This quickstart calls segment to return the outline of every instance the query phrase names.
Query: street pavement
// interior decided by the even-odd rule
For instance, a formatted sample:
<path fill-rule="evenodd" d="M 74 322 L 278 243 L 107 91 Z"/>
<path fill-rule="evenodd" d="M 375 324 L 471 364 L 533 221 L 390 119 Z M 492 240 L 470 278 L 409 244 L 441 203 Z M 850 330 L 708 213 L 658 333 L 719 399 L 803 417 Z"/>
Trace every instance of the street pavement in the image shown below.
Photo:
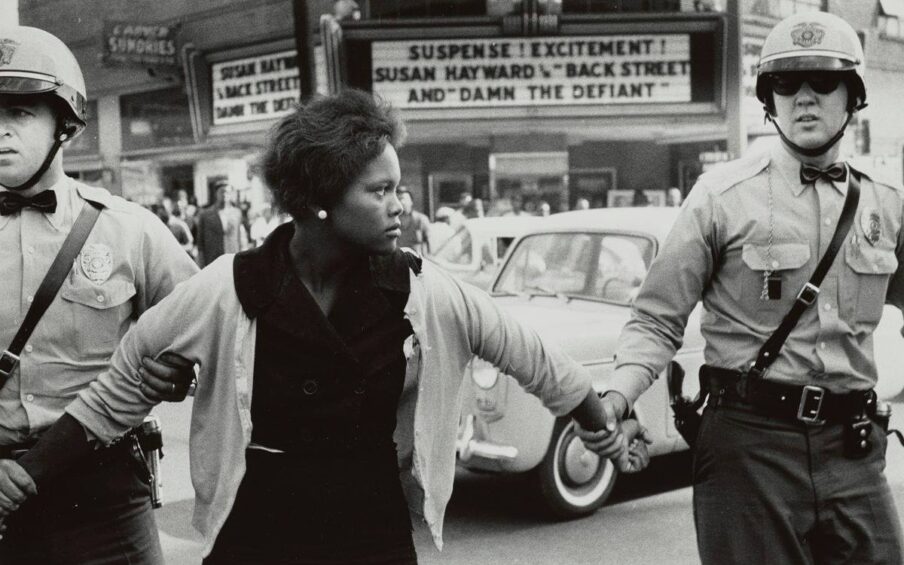
<path fill-rule="evenodd" d="M 547 564 L 645 565 L 658 562 L 678 565 L 699 563 L 696 551 L 691 507 L 690 458 L 684 453 L 654 459 L 650 468 L 636 476 L 620 478 L 608 504 L 594 515 L 579 520 L 559 522 L 550 521 L 539 511 L 528 476 L 497 476 L 460 471 L 456 478 L 455 491 L 447 513 L 444 551 L 438 552 L 422 532 L 415 539 L 421 565 L 466 564 L 470 565 Z M 164 427 L 166 447 L 162 463 L 164 482 L 164 507 L 155 513 L 168 565 L 194 565 L 201 562 L 200 538 L 190 525 L 193 498 L 188 469 L 188 437 L 190 404 L 189 400 L 179 405 L 163 405 L 155 409 Z M 894 493 L 899 514 L 904 518 L 904 447 L 890 439 L 886 473 Z M 898 396 L 893 404 L 893 425 L 904 428 L 904 397 Z"/>

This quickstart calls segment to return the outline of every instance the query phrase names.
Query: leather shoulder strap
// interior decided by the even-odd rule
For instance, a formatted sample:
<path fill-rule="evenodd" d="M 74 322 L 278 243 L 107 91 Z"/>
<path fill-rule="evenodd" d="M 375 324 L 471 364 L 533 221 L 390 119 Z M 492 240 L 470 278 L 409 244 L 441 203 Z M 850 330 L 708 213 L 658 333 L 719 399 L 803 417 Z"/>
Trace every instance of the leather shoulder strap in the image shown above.
<path fill-rule="evenodd" d="M 850 230 L 859 201 L 860 191 L 860 173 L 849 167 L 850 175 L 848 190 L 839 221 L 831 241 L 810 279 L 799 292 L 797 298 L 779 326 L 761 348 L 749 372 L 752 377 L 762 377 L 766 370 L 778 356 L 783 345 L 803 313 L 816 299 L 820 290 L 819 286 L 827 273 Z"/>
<path fill-rule="evenodd" d="M 45 312 L 55 297 L 96 222 L 102 208 L 100 204 L 87 200 L 80 214 L 73 225 L 61 248 L 35 294 L 34 299 L 23 321 L 9 346 L 0 356 L 0 388 L 6 382 L 18 363 L 20 353 Z"/>

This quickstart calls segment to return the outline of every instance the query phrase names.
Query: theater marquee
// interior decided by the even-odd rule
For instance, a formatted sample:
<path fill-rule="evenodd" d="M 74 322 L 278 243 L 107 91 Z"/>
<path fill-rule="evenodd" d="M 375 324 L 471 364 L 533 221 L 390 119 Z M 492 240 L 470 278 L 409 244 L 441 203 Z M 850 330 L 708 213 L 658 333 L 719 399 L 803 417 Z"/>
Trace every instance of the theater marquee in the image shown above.
<path fill-rule="evenodd" d="M 633 34 L 542 38 L 503 38 L 454 40 L 376 41 L 372 43 L 371 85 L 374 91 L 397 107 L 408 109 L 597 105 L 685 103 L 692 101 L 691 40 L 689 34 Z"/>
<path fill-rule="evenodd" d="M 220 125 L 251 122 L 278 118 L 291 112 L 299 99 L 300 85 L 297 56 L 294 49 L 269 54 L 215 63 L 210 66 L 212 98 L 212 125 Z"/>

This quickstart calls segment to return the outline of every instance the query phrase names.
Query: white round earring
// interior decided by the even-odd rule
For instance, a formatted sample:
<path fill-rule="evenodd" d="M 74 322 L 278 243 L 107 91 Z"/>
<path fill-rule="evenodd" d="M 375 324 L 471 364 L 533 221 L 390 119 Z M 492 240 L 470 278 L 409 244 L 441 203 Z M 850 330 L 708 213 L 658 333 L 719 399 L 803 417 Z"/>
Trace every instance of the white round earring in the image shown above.
<path fill-rule="evenodd" d="M 326 210 L 322 209 L 317 212 L 317 217 L 321 220 L 326 220 L 328 216 L 328 214 Z"/>

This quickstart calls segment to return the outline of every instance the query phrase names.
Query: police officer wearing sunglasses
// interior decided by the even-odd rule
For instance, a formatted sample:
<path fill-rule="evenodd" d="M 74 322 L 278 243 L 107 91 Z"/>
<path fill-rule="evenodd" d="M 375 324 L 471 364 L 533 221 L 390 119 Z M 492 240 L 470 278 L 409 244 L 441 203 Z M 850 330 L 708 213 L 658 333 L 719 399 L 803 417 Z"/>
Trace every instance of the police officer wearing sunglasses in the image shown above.
<path fill-rule="evenodd" d="M 706 343 L 701 388 L 709 397 L 695 443 L 693 503 L 699 553 L 703 564 L 746 563 L 903 563 L 901 526 L 884 473 L 886 434 L 874 423 L 876 371 L 872 336 L 886 303 L 904 307 L 904 191 L 881 183 L 839 160 L 839 141 L 854 114 L 866 106 L 863 51 L 855 31 L 842 19 L 820 11 L 794 15 L 777 24 L 765 40 L 759 64 L 756 93 L 780 137 L 768 151 L 739 159 L 700 177 L 635 301 L 633 316 L 621 335 L 611 392 L 603 399 L 616 414 L 626 414 L 636 399 L 666 367 L 681 343 L 687 319 L 699 300 L 704 304 L 701 327 Z M 764 347 L 797 302 L 800 315 L 778 348 Z M 829 247 L 838 249 L 820 285 L 807 284 Z M 608 439 L 604 433 L 583 434 L 585 442 L 602 448 Z M 831 244 L 842 217 L 852 218 L 835 245 Z"/>

